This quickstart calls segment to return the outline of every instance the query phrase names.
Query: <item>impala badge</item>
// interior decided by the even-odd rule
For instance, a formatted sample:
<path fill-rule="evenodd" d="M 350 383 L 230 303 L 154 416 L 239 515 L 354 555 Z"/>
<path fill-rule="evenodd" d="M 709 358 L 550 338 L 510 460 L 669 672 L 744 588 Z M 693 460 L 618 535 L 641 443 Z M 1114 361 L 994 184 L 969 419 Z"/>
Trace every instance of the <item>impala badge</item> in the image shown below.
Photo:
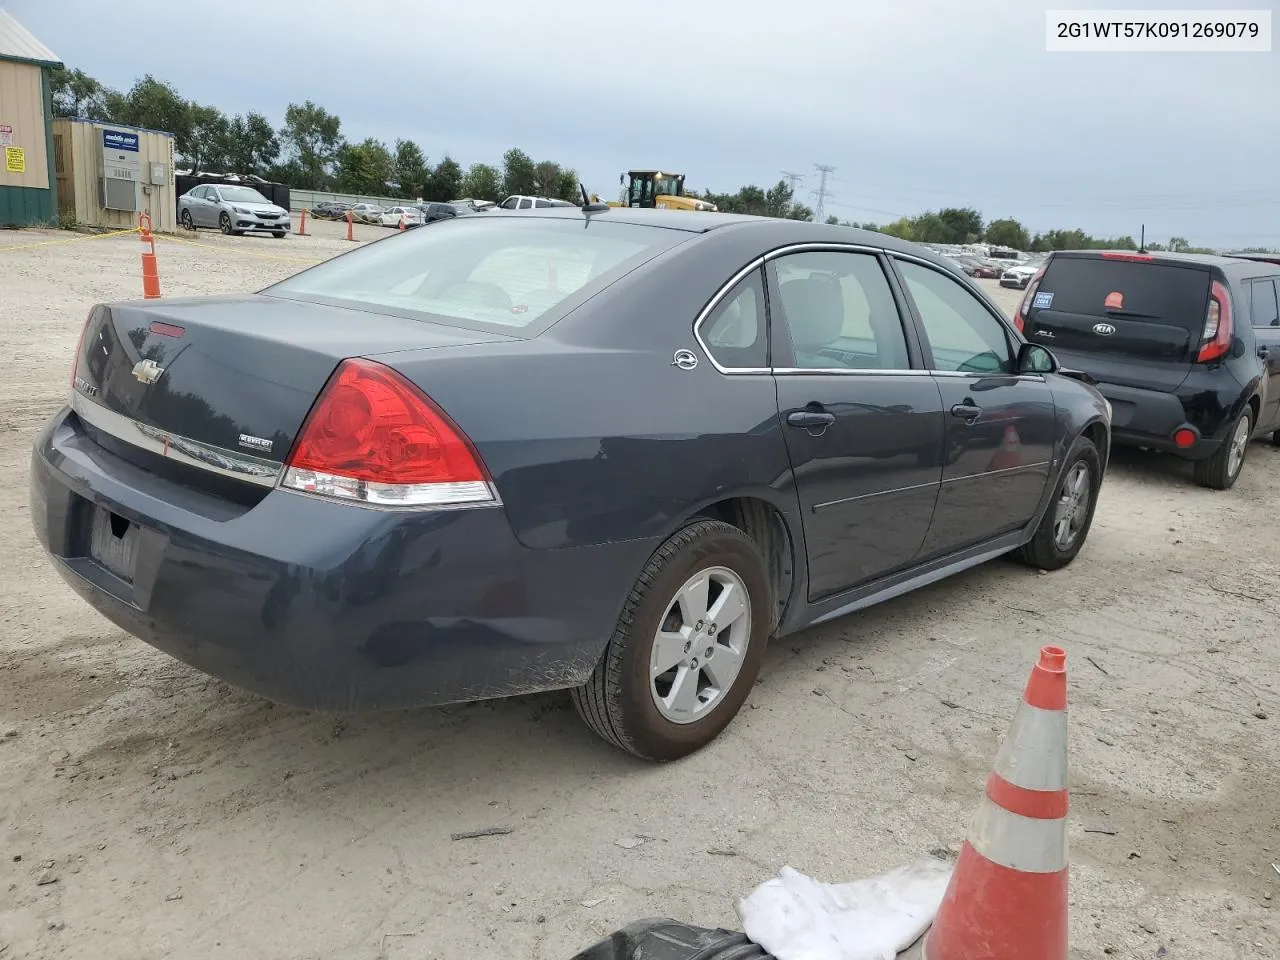
<path fill-rule="evenodd" d="M 682 370 L 694 370 L 698 364 L 698 358 L 693 352 L 687 349 L 682 349 L 675 352 L 672 364 Z"/>
<path fill-rule="evenodd" d="M 255 449 L 269 452 L 273 446 L 273 441 L 244 433 L 240 433 L 238 437 L 238 441 L 240 445 L 251 449 Z"/>
<path fill-rule="evenodd" d="M 1116 328 L 1112 325 L 1107 323 L 1098 323 L 1093 326 L 1093 332 L 1101 336 L 1111 336 L 1116 332 Z"/>
<path fill-rule="evenodd" d="M 153 384 L 160 378 L 164 371 L 154 360 L 144 359 L 135 364 L 132 369 L 132 375 L 143 384 Z"/>

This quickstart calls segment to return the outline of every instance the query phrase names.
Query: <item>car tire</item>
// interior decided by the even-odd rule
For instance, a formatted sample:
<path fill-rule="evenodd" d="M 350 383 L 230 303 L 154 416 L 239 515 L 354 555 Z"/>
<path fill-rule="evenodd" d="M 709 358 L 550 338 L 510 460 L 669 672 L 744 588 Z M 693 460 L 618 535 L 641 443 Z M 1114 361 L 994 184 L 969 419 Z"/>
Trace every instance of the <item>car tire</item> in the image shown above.
<path fill-rule="evenodd" d="M 756 680 L 774 624 L 773 593 L 765 562 L 753 541 L 737 527 L 715 520 L 698 520 L 678 531 L 655 551 L 629 594 L 605 653 L 587 683 L 572 692 L 575 707 L 586 724 L 607 742 L 635 756 L 652 761 L 672 761 L 691 754 L 715 739 L 736 716 Z M 730 623 L 712 624 L 718 632 L 710 639 L 701 633 L 707 615 L 736 592 L 745 592 Z M 675 656 L 675 666 L 656 677 L 653 672 Z M 659 630 L 664 627 L 674 642 L 659 646 Z M 717 672 L 726 688 L 716 691 Z M 704 618 L 685 623 L 686 616 Z M 699 580 L 708 585 L 700 592 Z"/>
<path fill-rule="evenodd" d="M 1280 429 L 1271 434 L 1270 439 L 1270 443 L 1274 446 L 1280 447 Z"/>
<path fill-rule="evenodd" d="M 284 231 L 276 231 L 272 234 L 275 238 L 280 239 L 284 238 L 286 234 Z"/>
<path fill-rule="evenodd" d="M 1096 446 L 1087 436 L 1076 437 L 1070 449 L 1050 502 L 1032 538 L 1014 553 L 1016 558 L 1029 566 L 1046 571 L 1058 570 L 1070 564 L 1082 548 L 1090 530 L 1102 479 L 1101 459 Z"/>
<path fill-rule="evenodd" d="M 1246 406 L 1233 425 L 1226 438 L 1212 456 L 1194 463 L 1194 479 L 1199 485 L 1216 490 L 1228 490 L 1234 485 L 1242 470 L 1252 435 L 1253 411 L 1251 406 Z"/>
<path fill-rule="evenodd" d="M 219 222 L 220 231 L 225 235 L 231 235 L 233 232 L 231 219 L 225 212 L 220 215 Z"/>
<path fill-rule="evenodd" d="M 184 229 L 194 232 L 196 228 L 191 214 L 189 210 L 183 210 L 180 219 L 181 224 Z"/>

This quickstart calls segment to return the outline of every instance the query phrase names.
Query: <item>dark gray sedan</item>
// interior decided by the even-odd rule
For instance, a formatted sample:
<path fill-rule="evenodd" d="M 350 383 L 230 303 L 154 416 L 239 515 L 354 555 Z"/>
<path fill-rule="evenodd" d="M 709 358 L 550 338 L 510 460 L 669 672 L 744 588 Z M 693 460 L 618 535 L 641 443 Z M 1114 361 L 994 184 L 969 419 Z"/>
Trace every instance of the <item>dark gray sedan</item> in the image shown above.
<path fill-rule="evenodd" d="M 705 745 L 730 723 L 753 685 L 769 640 L 847 614 L 1010 552 L 1038 569 L 1061 568 L 1078 554 L 1089 530 L 1110 446 L 1109 407 L 1092 387 L 1061 370 L 1047 349 L 1027 342 L 970 280 L 940 257 L 881 234 L 795 221 L 665 211 L 570 209 L 445 220 L 356 249 L 253 295 L 104 304 L 91 309 L 76 353 L 69 403 L 45 426 L 34 447 L 31 491 L 33 528 L 63 577 L 87 601 L 126 631 L 202 670 L 283 704 L 344 711 L 400 708 L 569 688 L 585 721 L 612 744 L 648 759 L 674 759 Z"/>

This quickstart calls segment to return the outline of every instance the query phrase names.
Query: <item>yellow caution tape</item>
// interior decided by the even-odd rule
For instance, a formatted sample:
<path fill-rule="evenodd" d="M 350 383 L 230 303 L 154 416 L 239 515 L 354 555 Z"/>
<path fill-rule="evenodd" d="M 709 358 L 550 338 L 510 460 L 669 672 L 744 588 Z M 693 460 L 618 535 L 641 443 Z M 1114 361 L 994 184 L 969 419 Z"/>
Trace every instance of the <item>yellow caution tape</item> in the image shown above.
<path fill-rule="evenodd" d="M 79 235 L 74 237 L 10 245 L 0 245 L 0 253 L 49 245 L 63 244 L 126 235 L 141 232 L 139 227 L 98 234 Z"/>
<path fill-rule="evenodd" d="M 318 259 L 305 259 L 258 253 L 254 251 L 246 250 L 166 235 L 155 234 L 156 238 L 163 241 L 171 241 L 219 251 L 265 259 L 313 265 L 324 262 L 324 258 Z"/>

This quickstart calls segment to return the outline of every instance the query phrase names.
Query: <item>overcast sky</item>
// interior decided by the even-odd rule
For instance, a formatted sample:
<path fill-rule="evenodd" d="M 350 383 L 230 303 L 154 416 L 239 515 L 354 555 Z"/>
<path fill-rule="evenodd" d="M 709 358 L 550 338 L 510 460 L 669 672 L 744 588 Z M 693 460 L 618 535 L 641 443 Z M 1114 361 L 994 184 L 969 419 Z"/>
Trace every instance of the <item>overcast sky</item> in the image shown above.
<path fill-rule="evenodd" d="M 174 84 L 183 95 L 233 113 L 257 109 L 278 123 L 288 102 L 311 99 L 339 115 L 347 138 L 415 139 L 433 161 L 448 153 L 461 163 L 496 162 L 509 146 L 575 167 L 593 190 L 613 196 L 622 169 L 651 165 L 686 172 L 690 187 L 729 191 L 747 182 L 769 186 L 786 170 L 806 174 L 801 193 L 818 186 L 814 163 L 834 165 L 826 211 L 847 219 L 884 221 L 944 205 L 976 206 L 988 219 L 1014 215 L 1032 229 L 1078 226 L 1095 235 L 1136 234 L 1145 221 L 1148 240 L 1180 235 L 1207 245 L 1280 244 L 1280 53 L 1236 54 L 1052 54 L 1045 52 L 1045 7 L 1277 8 L 1277 0 L 1028 3 L 1002 0 L 681 0 L 672 4 L 507 0 L 227 0 L 201 5 L 146 0 L 0 0 L 1 5 L 68 63 L 121 90 L 146 71 Z"/>

